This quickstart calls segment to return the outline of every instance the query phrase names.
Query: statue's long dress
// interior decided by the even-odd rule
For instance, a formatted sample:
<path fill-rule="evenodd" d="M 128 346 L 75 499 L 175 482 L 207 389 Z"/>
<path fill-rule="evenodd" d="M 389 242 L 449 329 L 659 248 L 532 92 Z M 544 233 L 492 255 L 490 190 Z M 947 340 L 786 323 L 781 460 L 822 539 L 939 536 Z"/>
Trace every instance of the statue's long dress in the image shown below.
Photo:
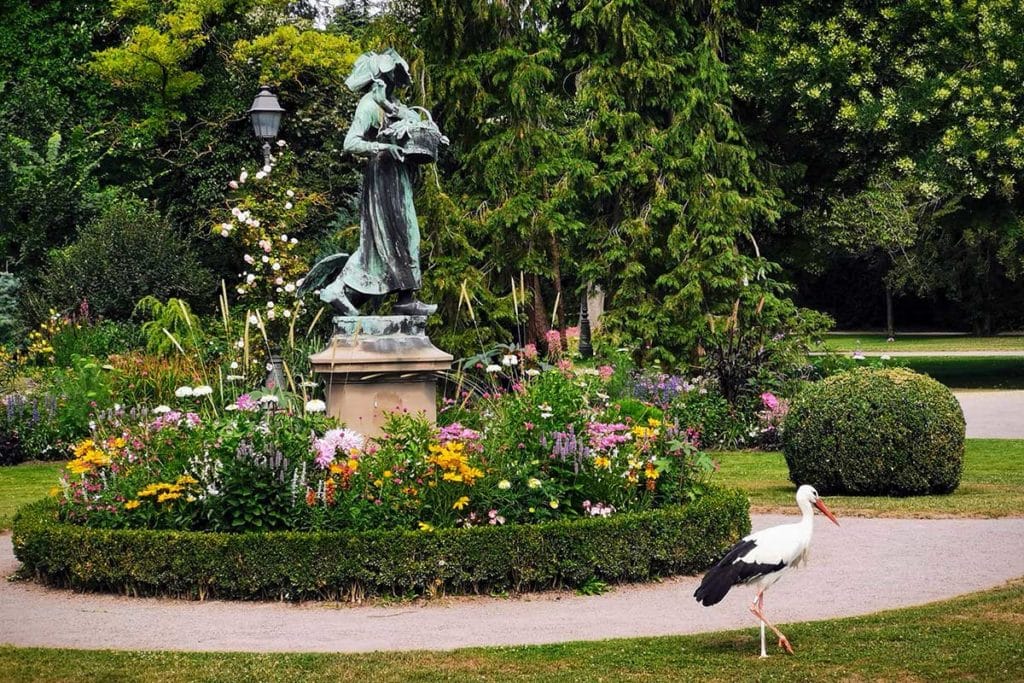
<path fill-rule="evenodd" d="M 398 290 L 418 290 L 422 286 L 419 259 L 420 234 L 414 206 L 410 169 L 387 153 L 373 153 L 372 148 L 384 121 L 384 112 L 369 93 L 359 101 L 345 143 L 346 150 L 370 155 L 365 170 L 361 199 L 361 237 L 358 251 L 350 256 L 342 272 L 343 283 L 356 291 L 371 295 L 381 295 Z"/>

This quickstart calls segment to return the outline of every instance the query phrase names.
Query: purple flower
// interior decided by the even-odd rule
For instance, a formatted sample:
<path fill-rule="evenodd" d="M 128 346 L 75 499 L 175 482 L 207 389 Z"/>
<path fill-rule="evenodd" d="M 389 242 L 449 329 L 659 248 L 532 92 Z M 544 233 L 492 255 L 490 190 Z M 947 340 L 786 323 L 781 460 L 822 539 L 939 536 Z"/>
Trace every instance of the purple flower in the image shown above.
<path fill-rule="evenodd" d="M 314 440 L 313 447 L 317 454 L 315 458 L 316 464 L 324 470 L 328 467 L 339 453 L 346 457 L 353 457 L 365 446 L 365 438 L 360 434 L 352 430 L 342 428 L 329 430 L 322 438 Z"/>
<path fill-rule="evenodd" d="M 248 394 L 242 394 L 236 399 L 235 404 L 238 410 L 245 411 L 255 411 L 259 409 L 259 403 Z"/>

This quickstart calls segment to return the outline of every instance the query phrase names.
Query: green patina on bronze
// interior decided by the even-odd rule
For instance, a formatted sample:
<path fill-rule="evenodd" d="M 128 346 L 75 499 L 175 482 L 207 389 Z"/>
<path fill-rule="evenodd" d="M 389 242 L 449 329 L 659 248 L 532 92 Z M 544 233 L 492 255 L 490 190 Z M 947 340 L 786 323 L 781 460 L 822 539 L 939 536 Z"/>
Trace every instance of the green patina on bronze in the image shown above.
<path fill-rule="evenodd" d="M 307 291 L 322 287 L 319 296 L 343 316 L 358 316 L 361 303 L 374 302 L 393 291 L 399 294 L 394 309 L 396 314 L 423 316 L 433 313 L 437 307 L 419 302 L 414 295 L 422 286 L 419 249 L 420 233 L 413 200 L 412 177 L 414 166 L 435 161 L 438 146 L 447 142 L 425 109 L 407 107 L 399 101 L 395 91 L 410 84 L 409 64 L 396 52 L 390 49 L 382 53 L 366 53 L 358 59 L 345 85 L 355 92 L 362 93 L 345 140 L 345 152 L 367 157 L 361 196 L 360 244 L 355 254 L 335 254 L 317 263 L 304 280 L 302 290 Z"/>

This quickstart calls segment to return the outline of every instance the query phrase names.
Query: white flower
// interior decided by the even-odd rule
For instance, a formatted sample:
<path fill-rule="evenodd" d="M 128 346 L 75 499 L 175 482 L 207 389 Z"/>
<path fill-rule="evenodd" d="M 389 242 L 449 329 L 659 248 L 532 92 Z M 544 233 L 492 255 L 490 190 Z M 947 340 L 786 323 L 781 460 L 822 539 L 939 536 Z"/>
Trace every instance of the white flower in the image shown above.
<path fill-rule="evenodd" d="M 289 210 L 293 208 L 293 204 L 291 202 L 287 202 L 284 204 L 284 208 L 287 210 Z"/>
<path fill-rule="evenodd" d="M 507 480 L 501 480 L 497 485 L 498 488 L 502 490 L 507 490 L 511 488 L 511 483 Z"/>
<path fill-rule="evenodd" d="M 288 293 L 294 292 L 295 288 L 295 286 L 291 283 L 289 283 L 284 286 L 284 291 Z"/>
<path fill-rule="evenodd" d="M 267 310 L 268 309 L 272 309 L 274 308 L 276 304 L 272 301 L 268 301 L 266 305 Z"/>
<path fill-rule="evenodd" d="M 261 170 L 261 171 L 256 172 L 255 177 L 256 180 L 262 179 L 266 177 L 266 172 Z"/>
<path fill-rule="evenodd" d="M 286 318 L 290 318 L 291 316 L 291 311 L 287 309 L 283 310 L 282 315 Z"/>
<path fill-rule="evenodd" d="M 888 354 L 882 354 L 880 357 L 880 359 L 884 361 L 892 359 L 890 358 L 892 357 Z"/>
<path fill-rule="evenodd" d="M 497 373 L 501 371 L 501 366 L 496 364 L 490 364 L 486 366 L 485 371 L 488 373 Z"/>
<path fill-rule="evenodd" d="M 268 174 L 272 171 L 272 166 L 268 164 L 269 165 L 264 165 L 261 170 L 265 173 Z"/>
<path fill-rule="evenodd" d="M 253 264 L 255 260 L 252 255 L 248 254 L 244 254 L 243 259 L 244 261 L 249 264 Z"/>
<path fill-rule="evenodd" d="M 276 271 L 280 270 L 281 266 L 282 265 L 278 262 L 274 262 L 272 265 L 272 270 Z"/>
<path fill-rule="evenodd" d="M 248 321 L 250 325 L 257 325 L 259 321 L 257 317 L 255 315 L 251 315 L 250 317 L 249 315 Z M 243 348 L 240 345 L 239 348 Z"/>
<path fill-rule="evenodd" d="M 865 356 L 862 352 L 858 350 L 853 352 L 852 357 L 855 360 L 864 360 Z"/>
<path fill-rule="evenodd" d="M 244 375 L 229 374 L 224 378 L 228 381 L 240 381 L 245 379 Z"/>
<path fill-rule="evenodd" d="M 208 385 L 201 385 L 193 388 L 193 396 L 200 397 L 212 394 L 214 389 Z"/>
<path fill-rule="evenodd" d="M 283 278 L 281 277 L 277 277 L 275 280 L 275 284 L 279 285 L 283 285 L 284 283 Z"/>
<path fill-rule="evenodd" d="M 286 196 L 290 198 L 294 197 L 295 194 L 293 190 L 290 189 L 286 191 Z"/>
<path fill-rule="evenodd" d="M 256 280 L 256 276 L 253 274 L 248 274 L 246 277 L 246 284 L 251 284 Z"/>
<path fill-rule="evenodd" d="M 527 483 L 530 489 L 535 489 L 541 487 L 541 481 L 536 478 L 530 478 Z"/>
<path fill-rule="evenodd" d="M 231 189 L 238 189 L 239 187 L 239 183 L 235 180 L 231 180 L 228 184 Z"/>
<path fill-rule="evenodd" d="M 286 144 L 287 143 L 283 140 L 277 140 L 276 144 L 277 144 L 278 147 L 284 147 Z"/>
<path fill-rule="evenodd" d="M 244 348 L 244 339 L 240 339 L 235 341 L 235 347 L 240 349 Z"/>
<path fill-rule="evenodd" d="M 232 403 L 225 406 L 224 409 L 226 411 L 234 411 L 238 410 L 238 406 L 236 404 Z"/>
<path fill-rule="evenodd" d="M 301 384 L 302 387 L 310 388 L 314 388 L 318 386 L 318 384 L 319 383 L 310 381 L 306 380 L 308 381 L 303 381 Z"/>
<path fill-rule="evenodd" d="M 507 367 L 518 365 L 519 360 L 518 356 L 512 354 L 503 356 L 501 364 Z"/>
<path fill-rule="evenodd" d="M 237 369 L 239 366 L 238 362 L 236 361 L 232 361 L 230 364 L 230 369 Z"/>
<path fill-rule="evenodd" d="M 286 242 L 288 241 L 288 237 L 287 234 L 282 234 L 281 237 L 281 241 Z M 286 208 L 290 208 L 290 206 L 286 206 Z"/>
<path fill-rule="evenodd" d="M 270 260 L 269 255 L 268 257 L 265 253 L 261 258 L 261 261 L 264 263 L 268 263 Z"/>
<path fill-rule="evenodd" d="M 194 393 L 192 387 L 188 386 L 180 386 L 175 391 L 175 396 L 179 398 L 191 397 Z"/>
<path fill-rule="evenodd" d="M 276 317 L 276 313 L 274 309 L 272 309 L 268 311 L 266 315 L 268 320 L 274 320 Z"/>
<path fill-rule="evenodd" d="M 305 407 L 306 412 L 312 412 L 317 413 L 326 411 L 326 404 L 324 401 L 317 399 L 306 402 Z"/>
<path fill-rule="evenodd" d="M 264 405 L 275 404 L 279 402 L 279 398 L 275 395 L 271 394 L 266 394 L 259 399 L 259 402 Z"/>
<path fill-rule="evenodd" d="M 298 242 L 297 238 L 293 237 L 291 238 L 290 239 L 290 244 L 294 245 L 298 243 Z"/>
<path fill-rule="evenodd" d="M 541 418 L 545 419 L 549 418 L 553 416 L 553 413 L 549 412 L 542 412 L 540 415 Z"/>
<path fill-rule="evenodd" d="M 244 170 L 240 173 L 239 179 L 239 183 L 243 183 L 247 180 L 248 176 L 248 172 Z"/>
<path fill-rule="evenodd" d="M 155 414 L 163 414 L 167 413 L 171 411 L 170 407 L 162 404 L 154 408 L 152 412 Z"/>
<path fill-rule="evenodd" d="M 526 376 L 534 377 L 538 376 L 540 373 L 540 371 L 534 368 L 530 368 L 525 371 Z"/>
<path fill-rule="evenodd" d="M 220 233 L 222 237 L 229 237 L 230 234 L 228 230 L 224 229 L 222 229 Z"/>

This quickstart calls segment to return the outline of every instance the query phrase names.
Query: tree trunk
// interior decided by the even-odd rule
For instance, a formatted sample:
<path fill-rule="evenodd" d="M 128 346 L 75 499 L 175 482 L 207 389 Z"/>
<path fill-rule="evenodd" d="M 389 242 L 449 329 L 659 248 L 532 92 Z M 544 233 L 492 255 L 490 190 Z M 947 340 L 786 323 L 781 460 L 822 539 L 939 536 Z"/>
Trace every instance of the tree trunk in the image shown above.
<path fill-rule="evenodd" d="M 891 287 L 887 284 L 885 288 L 886 320 L 886 327 L 887 337 L 891 338 L 895 338 L 894 310 L 893 307 L 893 295 Z"/>
<path fill-rule="evenodd" d="M 527 313 L 527 342 L 536 344 L 541 340 L 543 340 L 548 329 L 548 317 L 541 290 L 540 276 L 531 273 L 527 282 L 530 293 L 531 304 Z"/>

